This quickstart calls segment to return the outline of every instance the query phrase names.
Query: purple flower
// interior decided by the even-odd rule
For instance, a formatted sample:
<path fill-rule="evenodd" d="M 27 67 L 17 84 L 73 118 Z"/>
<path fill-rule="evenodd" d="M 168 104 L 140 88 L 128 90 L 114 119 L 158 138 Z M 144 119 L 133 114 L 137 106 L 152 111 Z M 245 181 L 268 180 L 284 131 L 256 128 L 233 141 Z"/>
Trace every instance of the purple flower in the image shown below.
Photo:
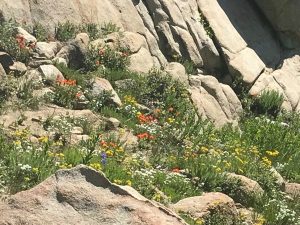
<path fill-rule="evenodd" d="M 107 154 L 104 152 L 102 152 L 101 155 L 101 162 L 104 166 L 106 164 L 107 160 Z"/>

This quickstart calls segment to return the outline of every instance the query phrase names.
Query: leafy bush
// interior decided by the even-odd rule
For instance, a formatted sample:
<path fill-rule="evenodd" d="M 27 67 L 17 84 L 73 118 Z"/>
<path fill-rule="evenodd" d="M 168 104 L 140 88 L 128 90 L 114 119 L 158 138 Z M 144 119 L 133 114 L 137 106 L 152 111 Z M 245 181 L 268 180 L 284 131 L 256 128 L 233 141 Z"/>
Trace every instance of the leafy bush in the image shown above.
<path fill-rule="evenodd" d="M 264 91 L 256 98 L 252 104 L 252 110 L 257 113 L 260 114 L 266 114 L 274 116 L 276 116 L 280 111 L 281 106 L 284 100 L 284 99 L 283 95 L 274 90 L 268 90 Z"/>
<path fill-rule="evenodd" d="M 121 70 L 125 70 L 129 64 L 129 53 L 128 49 L 120 48 L 122 47 L 118 46 L 115 48 L 109 47 L 111 46 L 105 45 L 107 46 L 95 48 L 94 46 L 90 46 L 85 59 L 85 70 L 88 71 L 94 71 L 98 69 L 99 68 L 103 67 L 106 69 Z"/>
<path fill-rule="evenodd" d="M 6 52 L 10 55 L 16 60 L 19 61 L 24 62 L 26 63 L 29 59 L 30 51 L 33 46 L 26 46 L 25 39 L 21 36 L 16 36 L 15 28 L 19 25 L 11 20 L 7 22 L 1 21 L 0 22 L 0 34 L 1 32 L 0 41 L 0 50 Z"/>

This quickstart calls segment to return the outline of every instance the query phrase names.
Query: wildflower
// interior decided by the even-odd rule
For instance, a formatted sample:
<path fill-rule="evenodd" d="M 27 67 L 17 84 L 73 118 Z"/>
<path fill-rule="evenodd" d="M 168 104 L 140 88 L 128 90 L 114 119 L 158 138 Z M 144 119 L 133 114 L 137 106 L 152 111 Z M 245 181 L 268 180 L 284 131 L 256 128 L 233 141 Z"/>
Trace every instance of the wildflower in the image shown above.
<path fill-rule="evenodd" d="M 100 61 L 98 59 L 95 64 L 98 66 L 100 65 Z"/>
<path fill-rule="evenodd" d="M 21 146 L 21 142 L 22 141 L 18 140 L 13 143 L 17 146 Z"/>
<path fill-rule="evenodd" d="M 199 218 L 195 220 L 195 223 L 198 225 L 202 225 L 206 222 L 201 218 Z"/>
<path fill-rule="evenodd" d="M 169 118 L 168 117 L 167 122 L 171 124 L 172 123 L 176 120 L 173 118 Z"/>
<path fill-rule="evenodd" d="M 101 169 L 101 167 L 100 163 L 91 163 L 89 166 L 98 171 L 102 170 Z"/>
<path fill-rule="evenodd" d="M 171 170 L 171 171 L 175 173 L 179 173 L 180 172 L 180 168 L 178 167 L 176 167 Z"/>
<path fill-rule="evenodd" d="M 101 162 L 104 166 L 106 164 L 107 160 L 107 154 L 104 152 L 102 152 L 101 155 Z"/>
<path fill-rule="evenodd" d="M 30 178 L 28 177 L 24 177 L 24 181 L 26 181 L 26 182 L 30 181 Z"/>
<path fill-rule="evenodd" d="M 115 179 L 113 182 L 120 185 L 121 183 L 122 185 L 122 181 L 118 179 Z"/>
<path fill-rule="evenodd" d="M 267 167 L 271 167 L 272 164 L 271 159 L 270 161 L 267 157 L 263 157 L 262 160 L 263 164 Z"/>
<path fill-rule="evenodd" d="M 276 150 L 272 150 L 274 151 L 266 151 L 266 154 L 270 156 L 275 157 L 279 155 L 279 152 Z"/>
<path fill-rule="evenodd" d="M 76 98 L 77 99 L 81 99 L 79 98 L 83 95 L 82 94 L 81 92 L 77 92 L 75 96 Z"/>
<path fill-rule="evenodd" d="M 222 169 L 218 167 L 214 170 L 218 173 L 219 173 L 223 170 Z"/>
<path fill-rule="evenodd" d="M 105 49 L 99 49 L 99 53 L 98 51 L 99 56 L 103 56 L 105 53 Z"/>
<path fill-rule="evenodd" d="M 38 173 L 39 171 L 39 169 L 35 167 L 33 168 L 32 169 L 33 174 L 34 173 Z"/>
<path fill-rule="evenodd" d="M 107 149 L 106 154 L 108 157 L 112 157 L 113 155 L 113 151 L 112 150 L 108 150 Z"/>
<path fill-rule="evenodd" d="M 38 137 L 39 142 L 46 143 L 48 142 L 48 137 L 47 136 L 43 136 L 39 138 Z"/>
<path fill-rule="evenodd" d="M 126 183 L 126 185 L 131 186 L 132 186 L 132 182 L 129 180 L 127 180 Z"/>

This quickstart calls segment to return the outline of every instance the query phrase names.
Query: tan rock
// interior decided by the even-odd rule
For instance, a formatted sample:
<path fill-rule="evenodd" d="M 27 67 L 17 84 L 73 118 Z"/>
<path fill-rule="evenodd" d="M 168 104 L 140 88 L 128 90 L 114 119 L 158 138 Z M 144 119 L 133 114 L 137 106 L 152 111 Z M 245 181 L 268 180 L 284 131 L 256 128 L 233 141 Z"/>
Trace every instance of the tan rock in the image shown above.
<path fill-rule="evenodd" d="M 300 197 L 300 184 L 298 183 L 286 183 L 285 186 L 285 192 L 289 195 L 294 198 L 296 197 L 296 198 Z"/>
<path fill-rule="evenodd" d="M 37 186 L 30 190 L 22 192 L 10 197 L 4 202 L 0 203 L 0 208 L 1 214 L 0 223 L 15 225 L 22 223 L 33 224 L 85 224 L 93 225 L 100 224 L 104 225 L 119 224 L 167 225 L 172 225 L 187 224 L 173 212 L 159 205 L 159 207 L 147 200 L 140 198 L 138 194 L 131 189 L 112 184 L 103 174 L 84 166 L 78 166 L 70 170 L 61 170 Z"/>
<path fill-rule="evenodd" d="M 181 200 L 175 204 L 171 206 L 176 212 L 184 213 L 190 215 L 193 219 L 204 218 L 213 214 L 223 215 L 228 221 L 228 224 L 232 224 L 232 222 L 237 218 L 238 214 L 237 210 L 234 203 L 233 199 L 224 194 L 216 192 L 210 193 L 205 193 L 201 196 L 190 197 Z"/>

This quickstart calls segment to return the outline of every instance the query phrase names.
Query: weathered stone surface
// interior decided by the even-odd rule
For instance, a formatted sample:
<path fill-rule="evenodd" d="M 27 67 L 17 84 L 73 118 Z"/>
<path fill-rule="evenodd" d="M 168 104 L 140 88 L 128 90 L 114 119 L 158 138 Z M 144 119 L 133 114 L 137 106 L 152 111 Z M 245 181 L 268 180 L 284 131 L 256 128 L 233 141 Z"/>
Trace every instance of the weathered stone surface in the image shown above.
<path fill-rule="evenodd" d="M 228 64 L 230 72 L 234 75 L 241 76 L 246 83 L 252 83 L 260 74 L 266 65 L 272 67 L 276 66 L 280 59 L 280 46 L 278 42 L 275 38 L 267 22 L 262 19 L 258 12 L 249 1 L 244 0 L 238 1 L 212 0 L 200 0 L 198 2 L 201 10 L 208 21 L 210 26 L 212 29 L 224 55 L 226 63 Z"/>
<path fill-rule="evenodd" d="M 63 108 L 53 105 L 46 106 L 41 106 L 39 110 L 35 111 L 9 111 L 3 115 L 2 115 L 0 119 L 0 123 L 3 124 L 4 128 L 10 128 L 11 126 L 15 129 L 15 123 L 21 115 L 25 118 L 20 129 L 28 127 L 31 134 L 37 137 L 45 136 L 49 136 L 49 131 L 45 130 L 41 122 L 45 120 L 50 117 L 62 118 L 67 116 L 73 118 L 86 118 L 89 122 L 91 124 L 96 127 L 100 125 L 102 122 L 101 118 L 93 113 L 92 111 L 88 110 L 72 110 Z M 52 90 L 46 89 L 41 90 L 37 92 L 46 92 Z"/>
<path fill-rule="evenodd" d="M 166 1 L 162 0 L 151 2 L 124 0 L 85 0 L 64 2 L 56 0 L 51 1 L 39 0 L 38 4 L 29 4 L 29 0 L 16 0 L 14 4 L 7 0 L 3 0 L 0 4 L 0 10 L 4 11 L 3 15 L 5 19 L 17 17 L 16 19 L 23 18 L 26 23 L 30 25 L 37 22 L 47 27 L 49 32 L 53 34 L 58 22 L 62 23 L 68 21 L 77 24 L 81 24 L 88 21 L 101 24 L 110 22 L 117 25 L 121 30 L 132 33 L 128 35 L 125 34 L 126 43 L 135 40 L 132 46 L 133 53 L 137 52 L 141 46 L 150 51 L 151 56 L 162 66 L 175 55 L 182 56 L 193 61 L 197 65 L 205 67 L 206 71 L 212 71 L 219 70 L 222 66 L 221 58 L 211 39 L 206 33 L 199 21 L 199 12 L 196 0 L 185 1 L 177 0 Z"/>
<path fill-rule="evenodd" d="M 1 214 L 0 223 L 14 225 L 21 224 L 87 224 L 92 225 L 100 224 L 104 225 L 119 224 L 167 225 L 174 225 L 185 224 L 176 214 L 162 206 L 157 206 L 153 203 L 146 200 L 134 190 L 129 187 L 124 188 L 120 186 L 110 183 L 104 175 L 93 170 L 85 166 L 78 166 L 70 170 L 61 170 L 37 186 L 30 190 L 22 192 L 8 198 L 6 202 L 0 204 L 0 208 Z"/>
<path fill-rule="evenodd" d="M 282 108 L 288 110 L 292 110 L 299 111 L 300 107 L 299 103 L 300 97 L 300 57 L 298 53 L 289 58 L 285 59 L 282 63 L 281 67 L 270 74 L 265 73 L 260 76 L 249 91 L 250 95 L 256 96 L 260 94 L 264 90 L 274 90 L 280 93 L 284 96 L 284 102 Z"/>
<path fill-rule="evenodd" d="M 199 115 L 200 115 L 204 118 L 206 118 L 215 123 L 217 126 L 221 126 L 227 123 L 236 123 L 242 111 L 242 107 L 240 101 L 231 88 L 227 85 L 222 84 L 217 81 L 217 79 L 211 76 L 197 75 L 199 76 L 190 76 L 190 86 L 191 98 L 194 104 L 198 110 Z"/>
<path fill-rule="evenodd" d="M 37 42 L 35 48 L 35 50 L 40 56 L 45 57 L 48 59 L 52 59 L 60 49 L 60 45 L 56 42 Z"/>
<path fill-rule="evenodd" d="M 264 191 L 259 184 L 255 181 L 251 179 L 241 175 L 239 175 L 232 173 L 227 173 L 226 175 L 228 179 L 228 183 L 232 183 L 233 184 L 237 182 L 238 182 L 239 186 L 236 187 L 234 187 L 238 189 L 233 192 L 234 197 L 233 197 L 236 202 L 247 205 L 248 202 L 247 201 L 252 198 L 255 197 L 262 196 L 264 192 Z"/>
<path fill-rule="evenodd" d="M 177 80 L 182 83 L 182 84 L 187 85 L 189 84 L 188 77 L 187 73 L 186 72 L 185 67 L 181 64 L 176 62 L 172 62 L 167 65 L 164 70 L 168 74 L 175 80 Z"/>
<path fill-rule="evenodd" d="M 13 75 L 19 76 L 24 75 L 26 73 L 27 69 L 26 65 L 24 63 L 20 62 L 14 62 L 14 64 L 9 67 L 10 71 L 11 71 L 15 74 Z"/>
<path fill-rule="evenodd" d="M 92 94 L 96 96 L 104 92 L 105 91 L 111 92 L 112 96 L 113 95 L 111 98 L 114 103 L 118 106 L 121 106 L 122 104 L 122 103 L 119 97 L 111 85 L 109 81 L 103 78 L 96 77 L 92 82 Z"/>
<path fill-rule="evenodd" d="M 155 65 L 153 58 L 147 49 L 146 49 L 142 47 L 138 52 L 134 54 L 129 56 L 130 61 L 129 70 L 140 73 L 148 73 Z"/>
<path fill-rule="evenodd" d="M 37 68 L 42 65 L 53 65 L 53 62 L 50 60 L 45 59 L 39 60 L 33 59 L 29 61 L 28 66 L 30 66 L 32 68 Z"/>
<path fill-rule="evenodd" d="M 192 218 L 196 219 L 200 218 L 204 218 L 209 215 L 216 213 L 225 217 L 227 224 L 233 224 L 233 221 L 237 218 L 238 214 L 233 199 L 224 194 L 216 192 L 210 193 L 205 193 L 201 196 L 190 197 L 181 200 L 171 207 L 177 212 L 189 214 Z"/>
<path fill-rule="evenodd" d="M 293 48 L 300 47 L 300 33 L 299 26 L 300 28 L 299 14 L 300 2 L 296 0 L 287 0 L 283 1 L 269 0 L 255 0 L 256 3 L 260 8 L 271 23 L 273 27 L 278 33 L 281 39 L 281 42 L 286 46 L 284 47 Z"/>
<path fill-rule="evenodd" d="M 32 35 L 27 32 L 26 30 L 21 27 L 17 27 L 16 30 L 18 35 L 21 35 L 24 39 L 26 43 L 26 44 L 35 43 L 37 42 L 36 38 Z"/>
<path fill-rule="evenodd" d="M 298 183 L 286 183 L 285 186 L 285 192 L 291 196 L 292 197 L 300 197 L 300 184 Z"/>
<path fill-rule="evenodd" d="M 44 82 L 48 84 L 52 84 L 59 80 L 64 80 L 64 76 L 62 74 L 55 66 L 51 65 L 42 65 L 39 67 L 39 71 L 41 72 Z"/>

